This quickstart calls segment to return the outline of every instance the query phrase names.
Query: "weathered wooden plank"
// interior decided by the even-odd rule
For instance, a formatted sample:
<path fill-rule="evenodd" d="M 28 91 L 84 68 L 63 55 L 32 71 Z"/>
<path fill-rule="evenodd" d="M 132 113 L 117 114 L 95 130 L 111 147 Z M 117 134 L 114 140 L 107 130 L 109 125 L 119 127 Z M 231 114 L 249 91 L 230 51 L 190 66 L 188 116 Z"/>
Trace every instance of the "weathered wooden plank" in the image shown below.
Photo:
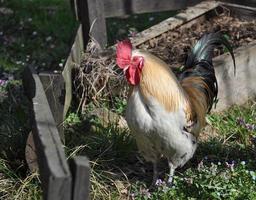
<path fill-rule="evenodd" d="M 254 20 L 256 17 L 256 7 L 251 7 L 242 5 L 227 3 L 221 3 L 219 4 L 227 8 L 228 9 L 230 9 L 230 14 L 233 16 L 235 16 L 241 19 L 250 20 Z"/>
<path fill-rule="evenodd" d="M 73 62 L 77 64 L 80 64 L 82 55 L 83 51 L 84 53 L 84 48 L 85 48 L 83 40 L 82 25 L 80 25 L 77 31 L 76 37 L 75 37 L 73 45 L 72 45 L 70 53 L 72 61 Z"/>
<path fill-rule="evenodd" d="M 90 26 L 90 34 L 92 38 L 98 42 L 101 48 L 104 48 L 107 44 L 107 34 L 105 18 L 104 5 L 103 1 L 101 0 L 87 0 L 89 14 Z"/>
<path fill-rule="evenodd" d="M 70 0 L 70 4 L 71 10 L 74 14 L 75 17 L 78 22 L 79 19 L 78 11 L 77 4 L 77 0 Z"/>
<path fill-rule="evenodd" d="M 224 2 L 220 2 L 220 5 L 231 7 L 232 9 L 237 8 L 242 11 L 243 10 L 251 10 L 255 12 L 256 10 L 256 0 L 255 1 L 255 7 L 248 6 L 239 4 L 231 3 Z"/>
<path fill-rule="evenodd" d="M 256 0 L 222 0 L 222 1 L 231 3 L 232 4 L 237 4 L 244 5 L 250 7 L 248 6 L 252 7 L 256 7 Z"/>
<path fill-rule="evenodd" d="M 90 179 L 90 167 L 89 160 L 84 156 L 78 156 L 70 160 L 70 166 L 72 175 L 73 185 L 73 192 L 72 194 L 73 200 L 87 200 L 89 199 Z"/>
<path fill-rule="evenodd" d="M 102 0 L 77 0 L 78 15 L 81 23 L 82 25 L 83 32 L 84 46 L 87 44 L 90 37 L 94 39 L 94 40 L 98 42 L 100 48 L 104 48 L 106 46 L 107 42 L 107 38 L 106 25 L 104 11 L 104 5 Z"/>
<path fill-rule="evenodd" d="M 31 131 L 28 136 L 27 138 L 25 152 L 25 158 L 30 171 L 31 172 L 33 173 L 39 170 L 38 161 L 37 163 L 37 158 L 36 147 L 34 142 L 33 135 L 32 131 Z"/>
<path fill-rule="evenodd" d="M 132 14 L 138 14 L 150 12 L 157 12 L 164 11 L 177 10 L 184 9 L 189 6 L 192 6 L 204 0 L 190 0 L 186 1 L 174 0 L 124 0 L 102 0 L 103 4 L 104 2 L 104 7 L 105 17 L 117 17 Z M 248 6 L 252 6 L 256 7 L 256 0 L 222 0 L 225 2 L 240 4 Z M 71 4 L 73 9 L 76 10 L 76 3 L 75 5 L 76 0 L 71 0 Z"/>
<path fill-rule="evenodd" d="M 44 90 L 39 77 L 31 68 L 26 68 L 24 72 L 23 83 L 26 93 L 31 100 L 32 120 L 32 128 L 33 136 L 35 144 L 38 161 L 41 180 L 42 181 L 43 195 L 44 199 L 51 200 L 70 200 L 71 196 L 71 174 L 68 167 L 57 128 L 46 97 Z"/>
<path fill-rule="evenodd" d="M 64 79 L 65 83 L 65 100 L 63 113 L 63 117 L 65 117 L 70 106 L 72 99 L 72 70 L 76 65 L 80 65 L 82 59 L 82 55 L 84 50 L 84 46 L 82 30 L 82 25 L 80 25 L 77 31 L 77 33 L 69 55 L 66 61 L 62 75 Z"/>
<path fill-rule="evenodd" d="M 64 82 L 63 76 L 59 73 L 50 73 L 44 72 L 39 74 L 40 79 L 44 89 L 49 105 L 58 129 L 62 143 L 66 142 L 65 141 L 63 125 L 64 118 L 63 115 L 65 93 Z"/>
<path fill-rule="evenodd" d="M 234 54 L 235 54 L 237 70 L 236 68 L 236 75 L 234 76 L 233 62 L 230 55 L 226 53 L 218 57 L 214 58 L 214 63 L 216 76 L 218 81 L 219 90 L 218 97 L 219 101 L 218 101 L 216 109 L 213 111 L 220 111 L 226 109 L 232 105 L 235 104 L 239 105 L 244 103 L 250 99 L 256 97 L 256 79 L 255 81 L 256 73 L 256 40 L 248 45 L 235 49 Z"/>
<path fill-rule="evenodd" d="M 195 4 L 200 2 L 203 0 L 190 0 L 186 1 L 174 0 L 104 0 L 105 16 L 108 17 L 114 17 L 126 15 L 135 13 L 140 14 L 138 13 L 155 12 L 161 11 L 176 10 L 183 9 L 189 6 L 195 5 Z"/>
<path fill-rule="evenodd" d="M 167 19 L 163 21 L 158 24 L 151 27 L 137 34 L 135 37 L 131 38 L 131 41 L 135 47 L 145 42 L 162 34 L 177 27 L 190 21 L 193 20 L 198 17 L 215 8 L 219 5 L 219 3 L 214 1 L 206 1 L 208 2 L 203 2 L 195 6 L 189 8 L 173 17 Z"/>

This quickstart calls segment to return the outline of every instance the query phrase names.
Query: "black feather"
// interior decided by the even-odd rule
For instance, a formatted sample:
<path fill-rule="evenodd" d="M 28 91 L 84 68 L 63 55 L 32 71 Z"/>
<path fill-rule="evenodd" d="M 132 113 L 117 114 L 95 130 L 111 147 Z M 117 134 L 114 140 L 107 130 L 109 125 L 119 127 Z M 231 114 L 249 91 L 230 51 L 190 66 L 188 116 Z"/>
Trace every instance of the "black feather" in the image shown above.
<path fill-rule="evenodd" d="M 215 32 L 217 33 L 212 33 L 206 34 L 197 42 L 191 53 L 188 57 L 186 61 L 185 66 L 182 72 L 179 77 L 180 80 L 184 79 L 188 77 L 202 77 L 207 86 L 208 86 L 209 90 L 202 86 L 193 86 L 205 93 L 208 98 L 208 111 L 210 111 L 213 104 L 217 97 L 218 91 L 218 86 L 217 81 L 215 75 L 215 71 L 212 62 L 213 55 L 214 49 L 218 46 L 223 45 L 227 48 L 231 55 L 233 60 L 234 68 L 234 72 L 236 69 L 235 60 L 232 48 L 228 41 L 220 32 Z"/>
<path fill-rule="evenodd" d="M 184 70 L 185 69 L 188 68 L 193 67 L 193 64 L 201 60 L 205 60 L 209 62 L 212 62 L 213 55 L 213 51 L 216 47 L 220 45 L 224 45 L 228 50 L 231 54 L 233 61 L 235 71 L 236 69 L 235 60 L 232 47 L 231 46 L 227 39 L 220 33 L 222 32 L 214 32 L 216 33 L 212 33 L 206 34 L 197 42 L 188 58 L 187 59 Z"/>

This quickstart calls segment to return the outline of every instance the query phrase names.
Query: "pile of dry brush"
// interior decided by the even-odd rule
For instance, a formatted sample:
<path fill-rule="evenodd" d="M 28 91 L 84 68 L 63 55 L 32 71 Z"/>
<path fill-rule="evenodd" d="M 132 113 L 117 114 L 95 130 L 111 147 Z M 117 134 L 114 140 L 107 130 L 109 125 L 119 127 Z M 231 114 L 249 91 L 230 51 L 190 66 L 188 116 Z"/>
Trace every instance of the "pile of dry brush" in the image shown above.
<path fill-rule="evenodd" d="M 73 92 L 79 102 L 78 110 L 84 112 L 88 104 L 92 103 L 96 106 L 102 106 L 102 104 L 108 104 L 109 107 L 113 107 L 115 97 L 124 98 L 127 96 L 128 86 L 124 78 L 123 73 L 116 65 L 115 56 L 115 52 L 112 48 L 104 52 L 98 52 L 98 45 L 96 41 L 90 40 L 87 46 L 86 51 L 83 56 L 83 61 L 80 66 L 75 72 L 74 80 L 73 84 L 74 88 Z"/>

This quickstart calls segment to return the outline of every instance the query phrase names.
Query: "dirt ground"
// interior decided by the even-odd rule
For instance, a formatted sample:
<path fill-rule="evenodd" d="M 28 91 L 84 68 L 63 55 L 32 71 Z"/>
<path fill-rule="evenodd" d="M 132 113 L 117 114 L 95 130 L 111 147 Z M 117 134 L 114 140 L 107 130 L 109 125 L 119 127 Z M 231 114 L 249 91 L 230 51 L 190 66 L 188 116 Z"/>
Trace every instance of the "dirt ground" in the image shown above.
<path fill-rule="evenodd" d="M 191 49 L 204 33 L 221 31 L 223 34 L 229 41 L 234 49 L 240 46 L 245 45 L 252 41 L 256 39 L 256 20 L 246 20 L 235 17 L 229 15 L 228 11 L 222 13 L 217 16 L 205 21 L 193 25 L 189 28 L 178 28 L 165 33 L 158 37 L 154 38 L 147 42 L 139 46 L 139 48 L 147 49 L 149 51 L 162 59 L 173 67 L 179 67 L 183 65 L 185 61 L 187 56 Z M 216 56 L 224 53 L 226 49 L 221 48 L 215 51 Z"/>

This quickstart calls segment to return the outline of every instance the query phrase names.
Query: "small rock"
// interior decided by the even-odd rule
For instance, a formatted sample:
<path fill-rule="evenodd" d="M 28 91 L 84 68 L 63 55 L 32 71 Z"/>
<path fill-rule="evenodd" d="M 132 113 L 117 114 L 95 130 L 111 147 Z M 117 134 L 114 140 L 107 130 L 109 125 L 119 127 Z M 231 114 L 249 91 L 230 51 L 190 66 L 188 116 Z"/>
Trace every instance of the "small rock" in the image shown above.
<path fill-rule="evenodd" d="M 118 128 L 122 128 L 123 129 L 128 128 L 128 126 L 126 120 L 121 116 L 105 108 L 97 108 L 91 112 L 89 117 L 91 116 L 95 116 L 99 119 L 100 123 L 103 127 L 106 127 L 110 124 L 116 124 Z"/>

